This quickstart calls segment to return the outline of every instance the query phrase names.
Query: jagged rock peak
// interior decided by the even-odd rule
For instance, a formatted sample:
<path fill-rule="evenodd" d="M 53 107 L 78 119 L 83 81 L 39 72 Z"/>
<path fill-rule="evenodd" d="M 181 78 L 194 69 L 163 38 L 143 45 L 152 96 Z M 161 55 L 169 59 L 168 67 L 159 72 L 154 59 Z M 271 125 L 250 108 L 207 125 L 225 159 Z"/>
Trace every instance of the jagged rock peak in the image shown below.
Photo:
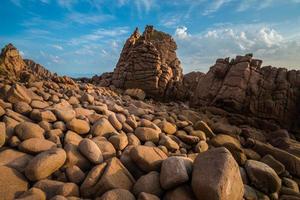
<path fill-rule="evenodd" d="M 156 30 L 151 26 L 147 26 L 141 36 L 137 27 L 132 35 L 127 40 L 124 46 L 112 77 L 112 82 L 116 87 L 125 88 L 139 88 L 144 90 L 148 96 L 161 97 L 170 96 L 167 94 L 172 94 L 176 88 L 176 84 L 182 81 L 183 77 L 182 70 L 179 59 L 177 57 L 176 53 L 177 45 L 170 35 Z"/>
<path fill-rule="evenodd" d="M 1 52 L 0 57 L 0 63 L 1 73 L 4 74 L 13 75 L 17 76 L 26 66 L 26 65 L 24 62 L 22 57 L 17 49 L 13 44 L 10 43 L 4 47 Z"/>

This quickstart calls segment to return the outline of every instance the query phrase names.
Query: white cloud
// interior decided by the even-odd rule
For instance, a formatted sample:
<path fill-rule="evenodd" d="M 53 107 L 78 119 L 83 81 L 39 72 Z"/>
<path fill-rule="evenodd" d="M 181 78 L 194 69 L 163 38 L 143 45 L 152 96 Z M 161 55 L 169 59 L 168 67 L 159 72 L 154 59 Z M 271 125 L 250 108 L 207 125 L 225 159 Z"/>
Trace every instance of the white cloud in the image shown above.
<path fill-rule="evenodd" d="M 77 0 L 57 0 L 57 2 L 59 5 L 60 6 L 64 8 L 71 9 L 73 6 L 74 5 L 77 3 Z"/>
<path fill-rule="evenodd" d="M 228 3 L 232 1 L 233 0 L 212 0 L 212 3 L 208 5 L 208 7 L 206 8 L 202 14 L 205 15 L 209 15 L 217 11 L 223 6 Z"/>
<path fill-rule="evenodd" d="M 59 45 L 51 45 L 52 47 L 59 50 L 63 50 L 63 47 Z"/>
<path fill-rule="evenodd" d="M 147 12 L 149 12 L 151 8 L 153 8 L 155 1 L 153 0 L 135 0 L 134 2 L 137 8 L 139 13 L 141 14 L 143 12 L 149 13 Z"/>
<path fill-rule="evenodd" d="M 300 3 L 300 0 L 287 0 L 283 1 L 275 0 L 243 0 L 242 2 L 241 0 L 237 7 L 236 11 L 241 12 L 249 10 L 249 9 L 260 10 L 268 8 L 276 4 L 289 3 L 289 4 L 294 3 Z"/>
<path fill-rule="evenodd" d="M 183 26 L 179 27 L 177 27 L 175 31 L 175 37 L 179 38 L 180 39 L 185 39 L 189 37 L 189 34 L 187 32 L 187 27 Z"/>
<path fill-rule="evenodd" d="M 110 20 L 114 18 L 112 15 L 100 14 L 84 14 L 76 12 L 73 12 L 67 15 L 67 19 L 72 21 L 73 22 L 80 24 L 98 24 L 105 21 Z"/>
<path fill-rule="evenodd" d="M 187 29 L 181 28 L 179 35 L 177 30 L 174 35 L 178 46 L 178 53 L 182 61 L 185 72 L 194 71 L 194 70 L 207 71 L 210 66 L 212 66 L 217 58 L 234 57 L 237 55 L 243 55 L 247 53 L 253 53 L 255 57 L 263 60 L 265 64 L 270 65 L 287 67 L 291 66 L 295 68 L 300 67 L 300 59 L 297 54 L 300 50 L 300 39 L 290 38 L 282 34 L 273 28 L 262 24 L 247 24 L 245 25 L 228 26 L 227 28 L 222 27 L 211 29 L 198 34 L 188 34 Z"/>
<path fill-rule="evenodd" d="M 129 28 L 127 27 L 115 27 L 117 28 L 107 29 L 102 29 L 104 28 L 98 29 L 96 30 L 91 33 L 83 35 L 79 36 L 81 37 L 71 39 L 70 44 L 73 45 L 77 45 L 82 44 L 89 43 L 93 41 L 97 41 L 104 38 L 108 39 L 110 38 L 114 38 L 118 37 L 123 36 L 129 33 Z"/>

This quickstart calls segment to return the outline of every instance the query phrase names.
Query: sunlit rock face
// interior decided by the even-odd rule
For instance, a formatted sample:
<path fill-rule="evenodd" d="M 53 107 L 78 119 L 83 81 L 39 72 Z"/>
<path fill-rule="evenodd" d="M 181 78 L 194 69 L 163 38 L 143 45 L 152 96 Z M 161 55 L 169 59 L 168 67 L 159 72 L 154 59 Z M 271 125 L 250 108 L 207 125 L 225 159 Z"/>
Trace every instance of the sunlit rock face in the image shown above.
<path fill-rule="evenodd" d="M 299 115 L 299 105 L 298 105 L 300 94 L 300 71 L 292 70 L 288 70 L 284 68 L 277 68 L 269 66 L 261 67 L 262 61 L 257 59 L 253 59 L 251 54 L 244 56 L 238 56 L 230 61 L 227 59 L 218 59 L 215 65 L 211 67 L 208 73 L 199 81 L 194 93 L 194 95 L 190 102 L 195 106 L 214 106 L 222 108 L 228 111 L 232 112 L 274 121 L 287 128 L 297 128 L 296 120 Z"/>
<path fill-rule="evenodd" d="M 19 75 L 23 69 L 24 70 L 26 67 L 26 65 L 22 58 L 22 57 L 17 49 L 11 44 L 7 44 L 2 50 L 0 55 L 0 59 L 1 73 L 10 75 Z"/>
<path fill-rule="evenodd" d="M 116 86 L 122 88 L 139 88 L 144 90 L 148 96 L 159 97 L 164 97 L 173 90 L 177 83 L 181 83 L 183 78 L 182 70 L 179 59 L 177 57 L 176 53 L 177 45 L 170 35 L 156 30 L 151 26 L 147 26 L 142 36 L 137 29 L 134 32 L 127 40 L 124 46 L 113 74 L 112 83 Z"/>

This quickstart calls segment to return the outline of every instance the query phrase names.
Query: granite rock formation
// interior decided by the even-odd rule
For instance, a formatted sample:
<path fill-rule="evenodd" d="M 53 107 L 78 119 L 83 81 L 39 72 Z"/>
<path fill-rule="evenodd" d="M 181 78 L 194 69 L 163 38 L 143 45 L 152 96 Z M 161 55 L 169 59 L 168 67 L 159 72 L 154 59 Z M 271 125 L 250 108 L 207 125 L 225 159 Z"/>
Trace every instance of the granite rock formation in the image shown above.
<path fill-rule="evenodd" d="M 116 87 L 128 89 L 129 88 L 137 88 L 142 89 L 146 92 L 148 96 L 157 97 L 164 97 L 168 93 L 170 94 L 174 92 L 174 88 L 177 84 L 182 82 L 183 77 L 182 70 L 179 59 L 177 57 L 176 53 L 177 45 L 170 35 L 156 30 L 151 26 L 146 26 L 145 30 L 141 36 L 137 28 L 134 32 L 127 40 L 124 46 L 112 77 L 112 82 Z"/>
<path fill-rule="evenodd" d="M 230 61 L 229 58 L 225 59 L 218 59 L 215 65 L 211 67 L 207 74 L 202 77 L 194 91 L 194 95 L 190 100 L 191 105 L 196 106 L 213 106 L 221 108 L 230 112 L 266 120 L 271 121 L 283 127 L 294 131 L 299 130 L 299 125 L 298 120 L 300 116 L 299 97 L 300 99 L 300 71 L 292 70 L 288 70 L 284 68 L 277 68 L 269 66 L 261 67 L 262 61 L 257 59 L 253 59 L 251 54 L 244 56 L 238 56 Z"/>
<path fill-rule="evenodd" d="M 70 85 L 75 85 L 75 83 L 70 77 L 64 76 L 58 76 L 56 73 L 52 73 L 41 65 L 31 60 L 27 59 L 23 59 L 16 47 L 11 44 L 7 44 L 2 50 L 0 56 L 0 73 L 7 76 L 11 80 L 19 80 L 23 82 L 29 82 L 51 80 L 57 83 L 69 84 Z"/>

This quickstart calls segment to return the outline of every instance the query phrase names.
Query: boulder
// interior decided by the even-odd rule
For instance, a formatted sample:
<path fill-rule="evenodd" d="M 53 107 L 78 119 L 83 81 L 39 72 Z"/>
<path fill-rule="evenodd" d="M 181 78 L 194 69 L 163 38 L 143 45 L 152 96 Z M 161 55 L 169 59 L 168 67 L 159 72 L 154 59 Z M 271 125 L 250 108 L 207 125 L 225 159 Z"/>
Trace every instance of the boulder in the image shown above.
<path fill-rule="evenodd" d="M 238 165 L 234 159 L 229 151 L 225 147 L 220 147 L 205 152 L 198 155 L 194 161 L 192 177 L 192 188 L 196 197 L 199 199 L 220 200 L 241 200 L 243 197 L 244 189 L 242 179 L 240 174 Z"/>
<path fill-rule="evenodd" d="M 28 183 L 23 175 L 15 169 L 5 166 L 0 166 L 0 195 L 1 199 L 5 200 L 9 200 L 14 199 L 18 196 L 23 192 L 27 191 L 29 186 L 29 183 Z"/>
<path fill-rule="evenodd" d="M 87 134 L 89 131 L 90 130 L 90 126 L 88 122 L 84 120 L 73 118 L 73 119 L 67 122 L 66 124 L 67 128 L 79 134 Z"/>
<path fill-rule="evenodd" d="M 128 171 L 118 159 L 115 157 L 102 164 L 97 166 L 92 170 L 89 173 L 81 186 L 80 191 L 81 189 L 81 194 L 85 197 L 95 197 L 99 196 L 108 191 L 114 189 L 122 189 L 131 190 L 135 182 L 134 178 L 132 176 Z"/>
<path fill-rule="evenodd" d="M 140 100 L 144 100 L 146 96 L 145 92 L 142 90 L 137 88 L 134 88 L 130 89 L 126 89 L 124 93 L 126 95 L 128 95 L 136 99 Z"/>
<path fill-rule="evenodd" d="M 231 153 L 238 163 L 241 165 L 245 164 L 246 159 L 247 159 L 243 149 L 239 141 L 235 138 L 231 136 L 223 134 L 219 134 L 217 135 L 210 140 L 211 144 L 216 147 L 226 147 Z"/>
<path fill-rule="evenodd" d="M 43 129 L 38 125 L 34 123 L 28 122 L 22 122 L 15 127 L 15 132 L 19 139 L 24 140 L 32 138 L 37 138 L 44 139 L 44 129 Z"/>
<path fill-rule="evenodd" d="M 135 198 L 133 194 L 129 191 L 124 189 L 113 189 L 111 190 L 110 190 L 106 192 L 99 198 L 96 199 L 98 200 L 135 200 Z"/>
<path fill-rule="evenodd" d="M 163 132 L 167 134 L 170 134 L 171 135 L 175 133 L 177 129 L 176 127 L 177 126 L 169 122 L 164 120 L 165 121 L 160 122 L 158 125 L 158 126 L 161 130 Z"/>
<path fill-rule="evenodd" d="M 160 168 L 163 161 L 164 160 L 167 158 L 166 154 L 162 152 L 159 148 L 155 147 L 144 146 L 138 145 L 140 146 L 136 146 L 131 149 L 130 154 L 131 159 L 133 160 L 140 169 L 146 172 L 154 171 L 158 171 Z"/>
<path fill-rule="evenodd" d="M 192 200 L 196 199 L 190 186 L 186 184 L 185 184 L 170 190 L 168 190 L 164 196 L 164 199 L 167 200 Z"/>
<path fill-rule="evenodd" d="M 4 166 L 4 165 L 18 170 L 19 172 L 23 172 L 25 168 L 29 162 L 33 158 L 31 155 L 12 149 L 8 149 L 10 148 L 6 149 L 5 149 L 0 152 L 0 166 Z"/>
<path fill-rule="evenodd" d="M 103 136 L 107 137 L 108 136 L 112 133 L 117 132 L 116 130 L 106 118 L 100 118 L 100 119 L 96 121 L 93 125 L 91 129 L 91 133 L 95 136 Z"/>
<path fill-rule="evenodd" d="M 160 181 L 162 188 L 166 190 L 171 189 L 184 183 L 188 181 L 189 179 L 188 171 L 187 170 L 185 165 L 184 160 L 179 157 L 174 156 L 166 159 L 162 162 L 160 177 Z"/>
<path fill-rule="evenodd" d="M 262 191 L 266 193 L 271 193 L 278 192 L 281 186 L 281 180 L 273 169 L 266 164 L 258 161 L 252 160 L 247 160 L 245 167 L 247 174 L 252 184 L 257 188 Z"/>
<path fill-rule="evenodd" d="M 280 175 L 285 172 L 285 166 L 274 158 L 273 156 L 269 155 L 265 155 L 260 161 L 266 164 L 272 168 L 273 169 L 274 169 L 277 174 Z"/>
<path fill-rule="evenodd" d="M 155 171 L 152 171 L 140 177 L 136 182 L 133 188 L 133 192 L 135 196 L 139 196 L 140 194 L 144 192 L 155 195 L 159 197 L 163 194 L 163 191 L 160 184 L 160 175 L 159 173 Z"/>
<path fill-rule="evenodd" d="M 6 138 L 6 126 L 4 122 L 0 122 L 0 148 L 5 144 Z"/>
<path fill-rule="evenodd" d="M 26 152 L 24 153 L 36 154 L 40 153 L 44 151 L 50 150 L 51 148 L 56 146 L 56 144 L 48 140 L 37 138 L 32 138 L 25 140 L 21 143 L 20 143 L 18 147 L 20 150 L 21 151 Z"/>
<path fill-rule="evenodd" d="M 35 188 L 34 187 L 32 188 L 27 191 L 23 193 L 19 196 L 18 197 L 16 200 L 46 200 L 46 196 L 44 192 L 41 189 Z"/>
<path fill-rule="evenodd" d="M 96 143 L 92 140 L 87 138 L 81 140 L 78 146 L 80 152 L 89 160 L 93 163 L 95 164 L 99 164 L 103 162 L 103 156 L 101 151 L 98 147 Z"/>
<path fill-rule="evenodd" d="M 66 152 L 62 149 L 58 148 L 54 148 L 49 150 L 41 153 L 36 156 L 31 160 L 29 162 L 25 169 L 25 174 L 28 179 L 32 181 L 35 181 L 40 180 L 46 178 L 61 167 L 65 162 L 66 160 Z"/>
<path fill-rule="evenodd" d="M 6 99 L 11 103 L 24 102 L 29 104 L 30 103 L 32 99 L 31 99 L 29 91 L 23 86 L 19 84 L 14 84 L 8 91 L 6 95 Z"/>
<path fill-rule="evenodd" d="M 139 127 L 135 129 L 135 134 L 138 138 L 140 141 L 144 142 L 151 141 L 155 143 L 157 143 L 159 140 L 159 133 L 160 133 L 159 131 L 152 128 L 146 127 Z"/>

